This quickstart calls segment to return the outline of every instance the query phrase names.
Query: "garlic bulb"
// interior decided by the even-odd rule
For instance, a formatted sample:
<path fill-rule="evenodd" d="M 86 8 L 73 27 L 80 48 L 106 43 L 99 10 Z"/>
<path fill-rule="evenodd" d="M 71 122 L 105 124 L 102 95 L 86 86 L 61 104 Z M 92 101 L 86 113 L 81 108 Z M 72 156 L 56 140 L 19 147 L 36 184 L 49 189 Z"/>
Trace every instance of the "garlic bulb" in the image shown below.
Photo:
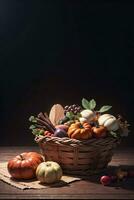
<path fill-rule="evenodd" d="M 86 109 L 84 110 L 80 113 L 82 118 L 85 118 L 88 122 L 92 121 L 95 117 L 95 115 L 93 111 L 91 110 Z"/>

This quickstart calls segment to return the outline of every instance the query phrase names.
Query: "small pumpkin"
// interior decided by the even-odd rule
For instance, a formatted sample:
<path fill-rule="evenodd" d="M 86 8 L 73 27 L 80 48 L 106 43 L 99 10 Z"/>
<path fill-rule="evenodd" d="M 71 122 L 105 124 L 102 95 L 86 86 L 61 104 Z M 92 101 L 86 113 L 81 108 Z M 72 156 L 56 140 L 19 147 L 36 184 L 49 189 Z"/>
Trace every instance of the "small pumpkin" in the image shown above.
<path fill-rule="evenodd" d="M 95 136 L 97 138 L 101 138 L 106 136 L 107 132 L 107 131 L 106 127 L 103 126 L 95 127 L 96 126 L 92 127 L 93 132 L 93 136 Z"/>
<path fill-rule="evenodd" d="M 92 129 L 91 125 L 86 122 L 80 123 L 82 122 L 76 122 L 72 124 L 71 124 L 68 130 L 68 135 L 70 138 L 82 140 L 80 139 L 87 139 L 92 138 Z"/>
<path fill-rule="evenodd" d="M 108 114 L 104 114 L 102 115 L 98 118 L 98 121 L 99 125 L 103 125 L 105 127 L 110 131 L 115 131 L 119 129 L 119 123 L 117 119 L 115 119 L 117 118 L 112 115 Z"/>
<path fill-rule="evenodd" d="M 16 156 L 12 159 L 8 161 L 7 167 L 8 171 L 13 178 L 18 179 L 30 179 L 35 177 L 36 175 L 36 169 L 39 164 L 44 161 L 43 156 L 36 152 L 23 152 L 25 153 L 21 153 L 21 154 Z"/>
<path fill-rule="evenodd" d="M 48 183 L 48 184 L 52 183 L 57 182 L 61 179 L 62 175 L 63 174 L 62 169 L 58 163 L 53 161 L 46 161 L 48 162 L 43 162 L 40 164 L 38 166 L 36 170 L 36 176 L 38 180 L 42 183 Z"/>

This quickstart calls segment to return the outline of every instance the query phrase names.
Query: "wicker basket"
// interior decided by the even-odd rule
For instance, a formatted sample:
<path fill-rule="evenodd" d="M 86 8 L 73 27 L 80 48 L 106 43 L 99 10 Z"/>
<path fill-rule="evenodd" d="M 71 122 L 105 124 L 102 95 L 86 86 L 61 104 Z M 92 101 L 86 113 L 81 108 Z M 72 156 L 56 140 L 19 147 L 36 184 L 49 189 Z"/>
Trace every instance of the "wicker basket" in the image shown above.
<path fill-rule="evenodd" d="M 118 143 L 119 144 L 120 143 L 119 139 L 110 137 L 97 139 L 94 138 L 89 140 L 84 141 L 80 141 L 75 139 L 66 138 L 52 137 L 40 136 L 35 138 L 35 140 L 39 145 L 41 152 L 44 156 L 46 161 L 51 160 L 56 162 L 59 163 L 62 168 L 64 173 L 66 174 L 83 175 L 89 175 L 100 172 L 106 168 L 108 164 L 111 160 L 115 149 Z"/>

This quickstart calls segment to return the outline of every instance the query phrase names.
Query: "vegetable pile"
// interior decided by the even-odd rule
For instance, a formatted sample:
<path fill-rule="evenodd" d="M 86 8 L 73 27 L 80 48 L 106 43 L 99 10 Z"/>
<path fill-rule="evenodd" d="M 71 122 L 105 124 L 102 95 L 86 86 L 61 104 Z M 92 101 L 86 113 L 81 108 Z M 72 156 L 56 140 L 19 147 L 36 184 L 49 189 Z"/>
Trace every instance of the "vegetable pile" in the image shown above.
<path fill-rule="evenodd" d="M 112 107 L 113 106 L 105 105 L 100 108 L 101 109 L 96 109 L 96 100 L 92 99 L 88 101 L 87 99 L 83 98 L 81 104 L 81 105 L 74 104 L 70 105 L 63 106 L 59 104 L 54 104 L 50 110 L 49 116 L 47 113 L 40 112 L 37 116 L 31 116 L 28 120 L 32 123 L 30 127 L 29 127 L 32 131 L 32 133 L 36 136 L 43 135 L 41 136 L 54 137 L 68 137 L 74 139 L 81 140 L 85 140 L 93 138 L 117 137 L 120 137 L 127 136 L 129 131 L 128 129 L 129 125 L 127 121 L 120 115 L 114 116 L 108 113 L 107 113 Z"/>

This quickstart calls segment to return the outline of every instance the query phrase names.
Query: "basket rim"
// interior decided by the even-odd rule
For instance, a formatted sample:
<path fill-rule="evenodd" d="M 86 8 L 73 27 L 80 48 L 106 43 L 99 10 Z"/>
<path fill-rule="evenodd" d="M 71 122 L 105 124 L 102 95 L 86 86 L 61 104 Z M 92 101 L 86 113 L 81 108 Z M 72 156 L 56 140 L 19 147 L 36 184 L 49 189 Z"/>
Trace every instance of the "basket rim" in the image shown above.
<path fill-rule="evenodd" d="M 41 136 L 36 136 L 35 138 L 35 142 L 38 143 L 54 143 L 62 145 L 72 145 L 70 146 L 79 145 L 88 145 L 94 143 L 99 144 L 103 143 L 107 142 L 106 143 L 110 142 L 115 143 L 120 143 L 121 138 L 108 137 L 102 138 L 94 138 L 86 140 L 79 140 L 71 138 L 65 137 L 61 138 L 53 136 L 43 136 L 39 135 Z"/>

